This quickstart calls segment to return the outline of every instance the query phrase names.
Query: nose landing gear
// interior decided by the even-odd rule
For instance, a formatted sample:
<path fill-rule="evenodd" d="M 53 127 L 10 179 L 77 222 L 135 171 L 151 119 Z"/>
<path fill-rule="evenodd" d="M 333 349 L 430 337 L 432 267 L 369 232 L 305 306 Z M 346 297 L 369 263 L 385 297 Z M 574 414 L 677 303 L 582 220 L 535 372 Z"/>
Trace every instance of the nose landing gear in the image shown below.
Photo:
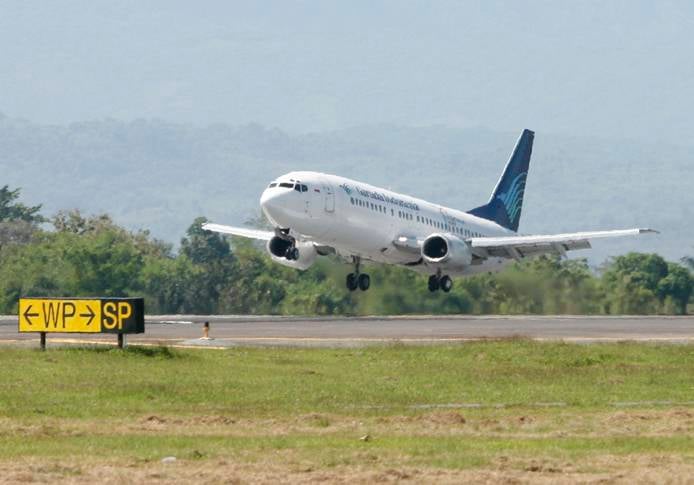
<path fill-rule="evenodd" d="M 346 286 L 349 291 L 354 291 L 358 289 L 362 291 L 367 291 L 370 287 L 370 276 L 365 273 L 360 273 L 360 258 L 355 256 L 354 260 L 355 268 L 355 272 L 347 275 L 346 280 Z"/>

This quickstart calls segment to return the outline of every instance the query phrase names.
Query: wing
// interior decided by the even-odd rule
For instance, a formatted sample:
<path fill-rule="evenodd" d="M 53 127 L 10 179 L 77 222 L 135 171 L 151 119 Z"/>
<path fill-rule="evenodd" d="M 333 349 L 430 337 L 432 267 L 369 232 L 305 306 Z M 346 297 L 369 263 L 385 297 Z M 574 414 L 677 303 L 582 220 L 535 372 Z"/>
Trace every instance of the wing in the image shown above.
<path fill-rule="evenodd" d="M 271 231 L 256 230 L 256 229 L 241 228 L 211 223 L 206 223 L 201 226 L 204 230 L 248 238 L 266 241 L 270 240 L 275 234 Z"/>
<path fill-rule="evenodd" d="M 585 232 L 549 235 L 486 237 L 477 237 L 468 239 L 474 254 L 480 257 L 502 257 L 518 259 L 525 257 L 551 253 L 562 254 L 570 250 L 591 248 L 590 240 L 594 239 L 632 236 L 647 233 L 658 233 L 651 229 L 627 229 L 620 230 Z"/>

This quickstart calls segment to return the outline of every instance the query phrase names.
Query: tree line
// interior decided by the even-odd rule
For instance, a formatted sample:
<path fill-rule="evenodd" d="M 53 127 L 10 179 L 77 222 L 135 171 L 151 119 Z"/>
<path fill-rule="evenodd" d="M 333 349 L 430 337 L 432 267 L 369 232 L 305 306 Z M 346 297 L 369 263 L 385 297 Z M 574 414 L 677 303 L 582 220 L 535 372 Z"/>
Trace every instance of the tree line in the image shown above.
<path fill-rule="evenodd" d="M 347 315 L 424 313 L 433 314 L 685 314 L 694 288 L 694 258 L 685 258 L 679 263 L 669 262 L 656 254 L 631 253 L 610 259 L 596 270 L 590 268 L 586 260 L 543 257 L 516 263 L 503 272 L 457 279 L 452 293 L 428 293 L 425 276 L 399 267 L 377 265 L 368 269 L 374 285 L 368 292 L 349 293 L 344 286 L 344 278 L 351 268 L 322 257 L 309 271 L 301 272 L 272 263 L 262 246 L 249 240 L 231 239 L 201 229 L 204 218 L 194 219 L 176 252 L 170 243 L 155 239 L 146 231 L 131 232 L 116 224 L 108 215 L 86 216 L 75 210 L 60 212 L 49 219 L 41 215 L 41 206 L 27 206 L 19 202 L 20 191 L 6 186 L 0 189 L 0 313 L 15 313 L 20 296 L 145 296 L 147 313 L 226 314 Z"/>

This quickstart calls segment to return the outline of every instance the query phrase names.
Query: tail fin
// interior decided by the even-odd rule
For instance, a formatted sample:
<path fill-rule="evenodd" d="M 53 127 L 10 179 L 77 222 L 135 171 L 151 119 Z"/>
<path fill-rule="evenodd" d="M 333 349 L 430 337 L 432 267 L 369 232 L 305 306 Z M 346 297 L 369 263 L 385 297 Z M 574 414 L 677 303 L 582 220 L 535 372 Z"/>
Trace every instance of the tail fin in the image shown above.
<path fill-rule="evenodd" d="M 470 214 L 493 221 L 515 232 L 518 230 L 526 182 L 534 137 L 535 132 L 525 129 L 519 138 L 512 154 L 487 204 L 468 211 Z"/>

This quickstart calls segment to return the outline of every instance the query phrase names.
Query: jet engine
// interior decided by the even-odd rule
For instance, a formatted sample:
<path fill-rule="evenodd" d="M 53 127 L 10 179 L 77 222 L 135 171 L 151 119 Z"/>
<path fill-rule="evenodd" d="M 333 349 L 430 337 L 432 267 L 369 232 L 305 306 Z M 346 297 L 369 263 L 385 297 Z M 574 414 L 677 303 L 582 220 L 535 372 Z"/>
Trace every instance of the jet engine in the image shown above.
<path fill-rule="evenodd" d="M 434 234 L 426 238 L 422 246 L 422 257 L 427 264 L 432 265 L 437 265 L 449 270 L 459 270 L 471 264 L 473 255 L 471 250 L 467 243 L 461 239 L 451 234 Z"/>
<path fill-rule="evenodd" d="M 301 270 L 306 270 L 314 263 L 317 255 L 318 254 L 313 244 L 309 242 L 296 242 L 276 236 L 268 241 L 266 248 L 273 261 L 289 267 Z M 298 259 L 294 258 L 297 254 L 298 250 Z M 292 252 L 293 248 L 297 251 Z"/>

